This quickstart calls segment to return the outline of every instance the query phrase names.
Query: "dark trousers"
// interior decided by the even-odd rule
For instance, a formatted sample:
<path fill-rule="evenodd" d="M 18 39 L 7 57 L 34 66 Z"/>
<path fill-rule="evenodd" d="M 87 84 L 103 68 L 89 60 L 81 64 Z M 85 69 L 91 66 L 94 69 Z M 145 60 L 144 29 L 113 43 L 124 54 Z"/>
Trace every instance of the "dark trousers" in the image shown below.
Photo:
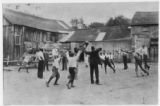
<path fill-rule="evenodd" d="M 115 69 L 115 65 L 113 59 L 110 59 L 110 63 L 114 66 Z"/>
<path fill-rule="evenodd" d="M 72 86 L 75 78 L 75 67 L 69 67 L 70 78 L 68 83 L 71 83 Z"/>
<path fill-rule="evenodd" d="M 150 67 L 147 63 L 148 57 L 147 59 L 147 55 L 144 54 L 143 57 L 144 65 L 145 69 L 149 69 Z"/>
<path fill-rule="evenodd" d="M 44 69 L 45 71 L 45 67 L 49 72 L 48 64 L 48 60 L 45 60 L 44 63 Z"/>
<path fill-rule="evenodd" d="M 109 66 L 113 71 L 115 74 L 115 68 L 112 67 L 111 63 L 107 57 L 104 62 L 105 72 L 106 74 L 107 72 L 107 66 Z M 115 66 L 114 65 L 114 67 L 115 67 Z"/>
<path fill-rule="evenodd" d="M 62 70 L 67 70 L 67 62 L 63 61 L 62 62 Z"/>
<path fill-rule="evenodd" d="M 54 83 L 54 84 L 58 84 L 57 83 L 60 77 L 60 75 L 57 68 L 55 67 L 53 67 L 52 72 L 52 74 L 47 83 L 49 84 L 51 80 L 55 77 L 56 77 L 56 79 Z"/>
<path fill-rule="evenodd" d="M 138 75 L 138 65 L 142 71 L 147 74 L 148 74 L 150 73 L 146 71 L 142 66 L 142 60 L 135 60 L 135 69 L 137 77 Z"/>
<path fill-rule="evenodd" d="M 99 75 L 98 64 L 90 64 L 90 73 L 91 83 L 95 83 L 94 82 L 93 74 L 95 73 L 96 81 L 97 85 L 99 82 Z"/>
<path fill-rule="evenodd" d="M 128 69 L 127 59 L 124 59 L 123 61 L 124 65 L 124 69 Z"/>
<path fill-rule="evenodd" d="M 44 61 L 43 60 L 39 60 L 38 67 L 38 73 L 37 74 L 38 78 L 43 78 L 43 74 L 44 66 Z"/>

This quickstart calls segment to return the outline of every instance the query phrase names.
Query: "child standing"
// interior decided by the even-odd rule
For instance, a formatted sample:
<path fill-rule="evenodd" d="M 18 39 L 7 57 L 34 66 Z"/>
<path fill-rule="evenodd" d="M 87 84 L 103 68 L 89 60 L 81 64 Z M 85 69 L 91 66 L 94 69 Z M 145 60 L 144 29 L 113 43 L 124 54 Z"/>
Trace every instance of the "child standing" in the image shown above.
<path fill-rule="evenodd" d="M 73 52 L 71 52 L 71 51 L 66 53 L 66 54 L 68 61 L 68 67 L 70 75 L 70 77 L 68 83 L 66 85 L 69 90 L 71 87 L 76 87 L 72 84 L 74 83 L 75 76 L 77 72 L 76 73 L 77 65 L 79 63 L 77 63 L 81 53 L 82 53 L 82 49 L 86 48 L 85 47 L 83 48 L 82 46 L 81 51 L 80 49 L 76 55 L 75 56 Z M 87 45 L 86 42 L 85 45 Z"/>
<path fill-rule="evenodd" d="M 80 49 L 79 51 L 76 56 L 75 56 L 73 52 L 67 53 L 69 52 L 66 53 L 68 60 L 69 64 L 68 64 L 70 76 L 68 83 L 66 84 L 69 90 L 71 87 L 74 87 L 73 83 L 74 81 L 76 72 L 77 64 L 78 59 L 81 53 Z"/>

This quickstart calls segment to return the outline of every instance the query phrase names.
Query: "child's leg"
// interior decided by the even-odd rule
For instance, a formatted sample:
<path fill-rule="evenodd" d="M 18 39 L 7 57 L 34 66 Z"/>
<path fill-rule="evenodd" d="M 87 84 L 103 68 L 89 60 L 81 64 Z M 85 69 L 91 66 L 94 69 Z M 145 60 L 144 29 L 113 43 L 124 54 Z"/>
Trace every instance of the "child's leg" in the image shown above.
<path fill-rule="evenodd" d="M 74 87 L 74 85 L 73 85 L 76 73 L 75 72 L 75 68 L 72 72 L 71 79 L 71 87 Z"/>
<path fill-rule="evenodd" d="M 105 73 L 107 73 L 107 64 L 104 62 Z"/>
<path fill-rule="evenodd" d="M 74 72 L 74 68 L 73 67 L 69 67 L 70 78 L 67 84 L 68 89 L 70 89 L 70 84 L 73 85 L 73 81 L 74 75 L 73 76 Z"/>
<path fill-rule="evenodd" d="M 148 73 L 142 66 L 142 62 L 138 63 L 138 64 L 142 71 L 148 75 L 149 75 L 149 71 Z"/>
<path fill-rule="evenodd" d="M 57 70 L 56 79 L 54 83 L 54 85 L 58 85 L 58 83 L 57 83 L 60 77 L 60 75 L 58 71 L 58 68 Z"/>
<path fill-rule="evenodd" d="M 48 81 L 48 85 L 53 78 L 54 78 L 52 74 Z"/>
<path fill-rule="evenodd" d="M 113 60 L 111 58 L 111 62 L 115 69 L 115 65 Z"/>
<path fill-rule="evenodd" d="M 116 72 L 115 68 L 113 68 L 110 62 L 108 62 L 108 66 L 112 69 L 114 73 Z"/>
<path fill-rule="evenodd" d="M 46 86 L 49 87 L 50 80 L 51 81 L 54 77 L 54 75 L 52 74 L 49 79 L 46 83 Z"/>
<path fill-rule="evenodd" d="M 135 68 L 136 76 L 138 77 L 139 76 L 138 73 L 138 64 L 139 63 L 135 62 Z"/>
<path fill-rule="evenodd" d="M 28 68 L 27 66 L 26 69 L 27 73 L 29 73 Z"/>
<path fill-rule="evenodd" d="M 21 69 L 21 65 L 18 70 L 19 73 Z"/>

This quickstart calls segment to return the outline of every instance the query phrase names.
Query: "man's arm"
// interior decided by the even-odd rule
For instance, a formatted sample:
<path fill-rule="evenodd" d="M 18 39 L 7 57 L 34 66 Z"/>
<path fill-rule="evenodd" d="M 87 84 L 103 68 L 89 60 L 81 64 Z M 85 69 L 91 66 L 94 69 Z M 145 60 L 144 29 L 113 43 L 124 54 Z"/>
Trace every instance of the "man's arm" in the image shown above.
<path fill-rule="evenodd" d="M 95 51 L 98 52 L 99 52 L 103 49 L 101 48 L 99 48 Z"/>

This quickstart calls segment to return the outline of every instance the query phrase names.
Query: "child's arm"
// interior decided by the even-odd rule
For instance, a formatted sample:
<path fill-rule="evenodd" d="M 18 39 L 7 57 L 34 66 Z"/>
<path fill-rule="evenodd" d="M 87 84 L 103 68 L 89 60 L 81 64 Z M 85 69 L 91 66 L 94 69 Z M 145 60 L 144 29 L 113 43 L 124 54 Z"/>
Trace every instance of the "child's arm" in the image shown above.
<path fill-rule="evenodd" d="M 80 49 L 75 57 L 77 61 L 78 60 L 81 53 L 82 53 L 82 49 L 81 51 Z"/>
<path fill-rule="evenodd" d="M 69 59 L 69 51 L 67 51 L 66 54 L 67 59 Z"/>
<path fill-rule="evenodd" d="M 104 60 L 104 58 L 102 58 L 102 56 L 99 56 L 101 60 L 105 61 Z"/>

